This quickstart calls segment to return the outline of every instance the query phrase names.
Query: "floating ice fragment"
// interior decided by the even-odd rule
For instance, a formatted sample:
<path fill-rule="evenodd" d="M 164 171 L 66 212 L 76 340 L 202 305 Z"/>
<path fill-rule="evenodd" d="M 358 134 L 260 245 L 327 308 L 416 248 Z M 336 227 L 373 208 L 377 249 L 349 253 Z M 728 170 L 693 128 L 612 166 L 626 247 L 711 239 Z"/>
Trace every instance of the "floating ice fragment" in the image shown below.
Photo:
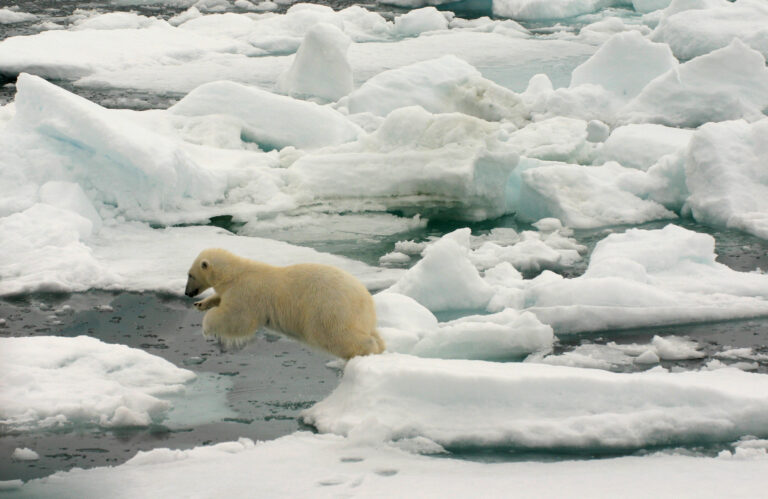
<path fill-rule="evenodd" d="M 10 8 L 4 7 L 0 9 L 0 25 L 5 24 L 11 24 L 34 21 L 38 19 L 38 16 L 30 13 L 22 12 L 18 11 L 18 8 Z"/>
<path fill-rule="evenodd" d="M 19 431 L 77 425 L 126 426 L 143 426 L 162 420 L 171 406 L 163 397 L 185 390 L 184 385 L 195 377 L 192 372 L 177 368 L 167 361 L 139 350 L 120 345 L 109 345 L 93 338 L 83 336 L 72 338 L 40 336 L 42 337 L 0 338 L 2 363 L 4 371 L 0 393 L 0 421 L 8 430 Z"/>
<path fill-rule="evenodd" d="M 11 456 L 12 459 L 22 461 L 32 461 L 39 460 L 40 458 L 39 454 L 33 450 L 28 448 L 16 448 L 13 452 Z"/>
<path fill-rule="evenodd" d="M 430 310 L 435 311 L 455 309 L 484 309 L 493 294 L 491 287 L 481 278 L 476 268 L 467 259 L 469 248 L 469 228 L 456 230 L 452 235 L 466 235 L 466 245 L 461 244 L 450 234 L 424 249 L 423 259 L 406 272 L 400 280 L 388 290 L 410 296 Z"/>

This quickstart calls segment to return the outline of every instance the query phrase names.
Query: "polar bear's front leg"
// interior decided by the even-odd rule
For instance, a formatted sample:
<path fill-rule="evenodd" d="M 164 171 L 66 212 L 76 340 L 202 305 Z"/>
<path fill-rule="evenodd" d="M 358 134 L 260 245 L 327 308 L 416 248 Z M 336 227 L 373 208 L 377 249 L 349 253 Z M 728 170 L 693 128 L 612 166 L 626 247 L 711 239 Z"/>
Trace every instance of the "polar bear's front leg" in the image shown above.
<path fill-rule="evenodd" d="M 203 319 L 203 332 L 205 336 L 217 338 L 229 346 L 238 346 L 244 344 L 264 323 L 263 317 L 259 314 L 251 314 L 251 317 L 243 311 L 225 304 L 210 309 L 205 315 Z"/>
<path fill-rule="evenodd" d="M 200 301 L 194 303 L 194 305 L 198 310 L 203 311 L 219 306 L 221 301 L 221 297 L 216 294 L 211 296 Z"/>

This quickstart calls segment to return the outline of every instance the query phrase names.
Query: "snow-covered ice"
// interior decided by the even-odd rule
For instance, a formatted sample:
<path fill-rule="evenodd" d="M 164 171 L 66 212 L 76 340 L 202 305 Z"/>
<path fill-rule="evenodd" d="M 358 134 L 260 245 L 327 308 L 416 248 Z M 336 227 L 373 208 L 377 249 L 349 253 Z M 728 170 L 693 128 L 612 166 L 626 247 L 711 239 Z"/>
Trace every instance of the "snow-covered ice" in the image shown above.
<path fill-rule="evenodd" d="M 248 438 L 185 450 L 157 449 L 137 456 L 121 466 L 72 471 L 33 481 L 21 487 L 21 483 L 12 484 L 17 497 L 36 497 L 61 494 L 65 491 L 82 498 L 103 497 L 103 490 L 118 491 L 127 497 L 182 495 L 216 496 L 220 494 L 247 495 L 334 497 L 342 493 L 363 496 L 407 496 L 417 490 L 422 497 L 474 496 L 479 489 L 490 495 L 503 496 L 514 490 L 522 494 L 545 498 L 582 497 L 603 495 L 639 498 L 668 495 L 683 496 L 695 489 L 698 497 L 756 497 L 763 493 L 764 460 L 748 458 L 742 450 L 741 460 L 725 454 L 717 458 L 658 453 L 648 456 L 550 462 L 481 463 L 456 459 L 416 455 L 392 446 L 359 444 L 335 435 L 317 435 L 307 432 L 299 432 L 273 441 L 255 443 Z M 258 471 L 258 480 L 253 480 L 254 470 Z"/>
<path fill-rule="evenodd" d="M 738 228 L 768 240 L 768 179 L 765 160 L 768 156 L 768 145 L 765 139 L 768 134 L 768 117 L 751 124 L 744 121 L 736 121 L 705 124 L 694 133 L 686 160 L 686 182 L 691 195 L 687 201 L 694 217 L 702 222 L 716 226 Z"/>
<path fill-rule="evenodd" d="M 164 418 L 171 406 L 166 397 L 185 391 L 185 384 L 195 379 L 194 373 L 177 367 L 165 360 L 140 350 L 121 345 L 111 345 L 86 336 L 71 338 L 43 336 L 20 338 L 0 338 L 3 372 L 0 393 L 0 424 L 9 432 L 89 425 L 109 427 L 128 426 L 147 426 Z"/>
<path fill-rule="evenodd" d="M 739 439 L 742 435 L 768 435 L 768 422 L 759 415 L 768 408 L 768 377 L 731 369 L 677 373 L 651 371 L 631 374 L 530 363 L 499 364 L 467 360 L 422 359 L 404 355 L 386 354 L 379 356 L 352 359 L 347 365 L 340 385 L 330 396 L 304 412 L 304 419 L 321 431 L 339 434 L 350 438 L 386 441 L 424 437 L 446 447 L 573 448 L 607 449 L 644 447 L 650 445 Z"/>

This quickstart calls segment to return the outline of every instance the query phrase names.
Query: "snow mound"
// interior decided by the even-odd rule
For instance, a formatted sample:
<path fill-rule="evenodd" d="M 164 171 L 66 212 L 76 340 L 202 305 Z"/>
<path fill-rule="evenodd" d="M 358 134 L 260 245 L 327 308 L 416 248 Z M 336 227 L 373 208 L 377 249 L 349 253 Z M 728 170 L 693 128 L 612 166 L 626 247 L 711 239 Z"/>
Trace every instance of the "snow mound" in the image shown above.
<path fill-rule="evenodd" d="M 171 403 L 161 397 L 182 393 L 186 384 L 196 377 L 193 372 L 176 367 L 165 360 L 140 350 L 121 345 L 106 344 L 96 339 L 83 336 L 72 338 L 41 336 L 42 337 L 0 338 L 3 371 L 0 410 L 0 422 L 6 431 L 14 432 L 86 425 L 97 425 L 105 427 L 132 426 L 146 426 L 162 420 L 171 407 Z"/>
<path fill-rule="evenodd" d="M 352 70 L 346 56 L 350 41 L 349 37 L 336 26 L 326 23 L 318 23 L 308 30 L 296 54 L 292 66 L 278 79 L 277 86 L 278 90 L 289 95 L 299 97 L 316 97 L 326 101 L 336 101 L 350 92 L 353 88 Z"/>
<path fill-rule="evenodd" d="M 768 390 L 768 377 L 730 369 L 672 374 L 665 371 L 628 374 L 527 363 L 499 364 L 465 360 L 424 359 L 397 354 L 351 359 L 347 365 L 340 385 L 331 395 L 303 413 L 304 420 L 320 430 L 356 438 L 365 435 L 385 441 L 425 437 L 445 447 L 505 447 L 535 449 L 569 448 L 576 449 L 621 449 L 704 441 L 730 441 L 745 435 L 768 436 L 768 422 L 761 416 L 768 408 L 768 401 L 762 394 Z"/>

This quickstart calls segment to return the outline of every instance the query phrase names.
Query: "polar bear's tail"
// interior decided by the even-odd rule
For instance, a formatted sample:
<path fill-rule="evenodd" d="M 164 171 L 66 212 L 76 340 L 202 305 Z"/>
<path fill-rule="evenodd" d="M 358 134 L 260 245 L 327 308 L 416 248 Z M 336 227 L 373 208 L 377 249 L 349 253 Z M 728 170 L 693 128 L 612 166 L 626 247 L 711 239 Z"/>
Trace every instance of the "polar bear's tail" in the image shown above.
<path fill-rule="evenodd" d="M 375 341 L 377 345 L 377 351 L 371 352 L 376 354 L 383 353 L 386 349 L 386 345 L 384 341 L 381 337 L 378 331 L 379 330 L 374 329 L 372 332 L 372 337 Z"/>

